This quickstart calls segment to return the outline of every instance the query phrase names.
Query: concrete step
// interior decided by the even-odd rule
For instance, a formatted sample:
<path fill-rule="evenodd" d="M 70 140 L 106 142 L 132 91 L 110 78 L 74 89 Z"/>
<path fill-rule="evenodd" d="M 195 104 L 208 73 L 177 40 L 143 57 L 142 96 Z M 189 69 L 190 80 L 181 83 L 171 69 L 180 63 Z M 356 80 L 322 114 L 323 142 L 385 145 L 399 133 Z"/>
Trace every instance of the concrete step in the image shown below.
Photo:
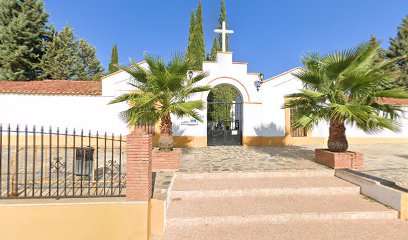
<path fill-rule="evenodd" d="M 177 179 L 181 180 L 198 179 L 218 179 L 233 178 L 242 177 L 249 178 L 272 177 L 325 177 L 334 176 L 334 170 L 329 169 L 325 170 L 301 170 L 281 171 L 259 172 L 228 172 L 206 173 L 177 173 Z"/>
<path fill-rule="evenodd" d="M 298 221 L 280 224 L 268 223 L 251 223 L 231 224 L 211 225 L 189 226 L 175 226 L 167 229 L 164 239 L 169 240 L 191 239 L 200 240 L 216 240 L 220 239 L 227 240 L 245 240 L 249 239 L 266 240 L 329 240 L 386 240 L 390 239 L 397 240 L 403 240 L 407 239 L 408 223 L 397 220 L 334 220 L 325 222 L 315 221 Z"/>
<path fill-rule="evenodd" d="M 360 188 L 356 186 L 349 186 L 347 187 L 318 187 L 296 188 L 277 188 L 255 189 L 237 189 L 215 190 L 205 190 L 183 191 L 172 191 L 172 199 L 190 199 L 208 197 L 235 197 L 266 196 L 289 195 L 338 195 L 359 194 Z"/>
<path fill-rule="evenodd" d="M 303 219 L 323 220 L 332 219 L 396 219 L 398 215 L 397 212 L 357 194 L 351 195 L 288 195 L 266 196 L 213 197 L 189 198 L 185 199 L 181 198 L 174 198 L 171 202 L 167 215 L 168 225 L 184 225 L 219 224 L 225 222 L 229 223 L 252 222 L 282 222 L 293 221 Z"/>
<path fill-rule="evenodd" d="M 323 195 L 336 194 L 358 194 L 360 190 L 359 187 L 350 183 L 333 176 L 317 177 L 272 177 L 268 176 L 264 177 L 245 177 L 236 176 L 225 178 L 212 178 L 208 179 L 197 177 L 199 178 L 181 179 L 177 178 L 173 190 L 172 197 L 177 198 L 217 197 L 233 196 L 269 196 L 285 194 Z"/>
<path fill-rule="evenodd" d="M 182 179 L 176 178 L 175 184 L 173 188 L 174 191 L 210 190 L 242 189 L 256 189 L 279 188 L 300 188 L 323 187 L 357 187 L 357 186 L 348 182 L 333 176 L 327 177 L 250 177 L 252 178 L 244 177 L 214 178 L 208 179 L 200 178 Z"/>

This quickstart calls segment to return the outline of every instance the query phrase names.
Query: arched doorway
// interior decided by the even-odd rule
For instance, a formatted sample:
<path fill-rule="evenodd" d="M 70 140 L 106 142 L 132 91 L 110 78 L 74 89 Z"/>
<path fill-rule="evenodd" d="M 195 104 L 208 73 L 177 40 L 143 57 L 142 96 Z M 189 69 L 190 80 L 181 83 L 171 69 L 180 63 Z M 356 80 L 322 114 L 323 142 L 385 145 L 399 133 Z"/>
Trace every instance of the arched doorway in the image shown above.
<path fill-rule="evenodd" d="M 242 145 L 242 128 L 243 120 L 242 122 L 243 115 L 242 96 L 238 90 L 234 86 L 227 84 L 219 84 L 209 94 L 207 98 L 207 145 L 210 146 L 237 145 Z"/>

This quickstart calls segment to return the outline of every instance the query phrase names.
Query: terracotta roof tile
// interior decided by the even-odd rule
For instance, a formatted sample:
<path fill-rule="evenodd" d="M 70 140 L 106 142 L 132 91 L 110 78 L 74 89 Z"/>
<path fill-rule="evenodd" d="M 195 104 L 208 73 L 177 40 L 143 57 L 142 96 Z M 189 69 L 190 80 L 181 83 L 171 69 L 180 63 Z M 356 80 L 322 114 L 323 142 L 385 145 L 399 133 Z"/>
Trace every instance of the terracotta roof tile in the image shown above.
<path fill-rule="evenodd" d="M 61 95 L 102 95 L 102 85 L 100 81 L 81 81 L 59 80 L 45 80 L 43 81 L 0 81 L 0 93 L 7 94 L 38 94 Z"/>
<path fill-rule="evenodd" d="M 380 98 L 382 99 L 378 99 L 378 102 L 383 104 L 398 105 L 404 105 L 408 106 L 408 99 L 404 99 L 388 98 Z"/>

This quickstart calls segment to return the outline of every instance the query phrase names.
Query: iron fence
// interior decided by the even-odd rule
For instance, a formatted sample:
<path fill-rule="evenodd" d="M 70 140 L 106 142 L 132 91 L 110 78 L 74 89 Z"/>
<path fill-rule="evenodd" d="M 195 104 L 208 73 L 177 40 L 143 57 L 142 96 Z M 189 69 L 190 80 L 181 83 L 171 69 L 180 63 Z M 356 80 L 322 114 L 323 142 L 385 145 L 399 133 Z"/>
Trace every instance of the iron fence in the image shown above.
<path fill-rule="evenodd" d="M 9 125 L 5 128 L 0 124 L 0 199 L 33 198 L 108 197 L 120 197 L 126 195 L 126 155 L 125 146 L 126 142 L 121 136 L 109 135 L 105 132 L 101 134 L 97 131 L 94 135 L 91 131 L 88 132 L 64 129 L 64 130 L 40 127 L 39 129 L 34 126 L 30 129 L 26 126 L 22 129 L 18 126 L 13 128 Z"/>

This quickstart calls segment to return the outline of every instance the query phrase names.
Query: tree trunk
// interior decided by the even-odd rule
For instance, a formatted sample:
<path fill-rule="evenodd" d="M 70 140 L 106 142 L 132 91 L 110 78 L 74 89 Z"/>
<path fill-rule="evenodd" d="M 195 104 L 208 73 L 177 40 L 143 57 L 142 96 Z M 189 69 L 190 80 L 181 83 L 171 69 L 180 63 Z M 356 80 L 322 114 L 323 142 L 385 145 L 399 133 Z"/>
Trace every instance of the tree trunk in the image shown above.
<path fill-rule="evenodd" d="M 346 123 L 342 122 L 331 121 L 330 124 L 329 134 L 328 145 L 329 150 L 333 152 L 346 152 L 348 148 L 348 142 L 345 134 L 346 130 L 345 124 Z"/>
<path fill-rule="evenodd" d="M 174 143 L 172 133 L 172 123 L 170 114 L 169 114 L 166 116 L 161 118 L 160 134 L 159 141 L 158 145 L 160 150 L 165 151 L 172 151 L 173 149 Z"/>

